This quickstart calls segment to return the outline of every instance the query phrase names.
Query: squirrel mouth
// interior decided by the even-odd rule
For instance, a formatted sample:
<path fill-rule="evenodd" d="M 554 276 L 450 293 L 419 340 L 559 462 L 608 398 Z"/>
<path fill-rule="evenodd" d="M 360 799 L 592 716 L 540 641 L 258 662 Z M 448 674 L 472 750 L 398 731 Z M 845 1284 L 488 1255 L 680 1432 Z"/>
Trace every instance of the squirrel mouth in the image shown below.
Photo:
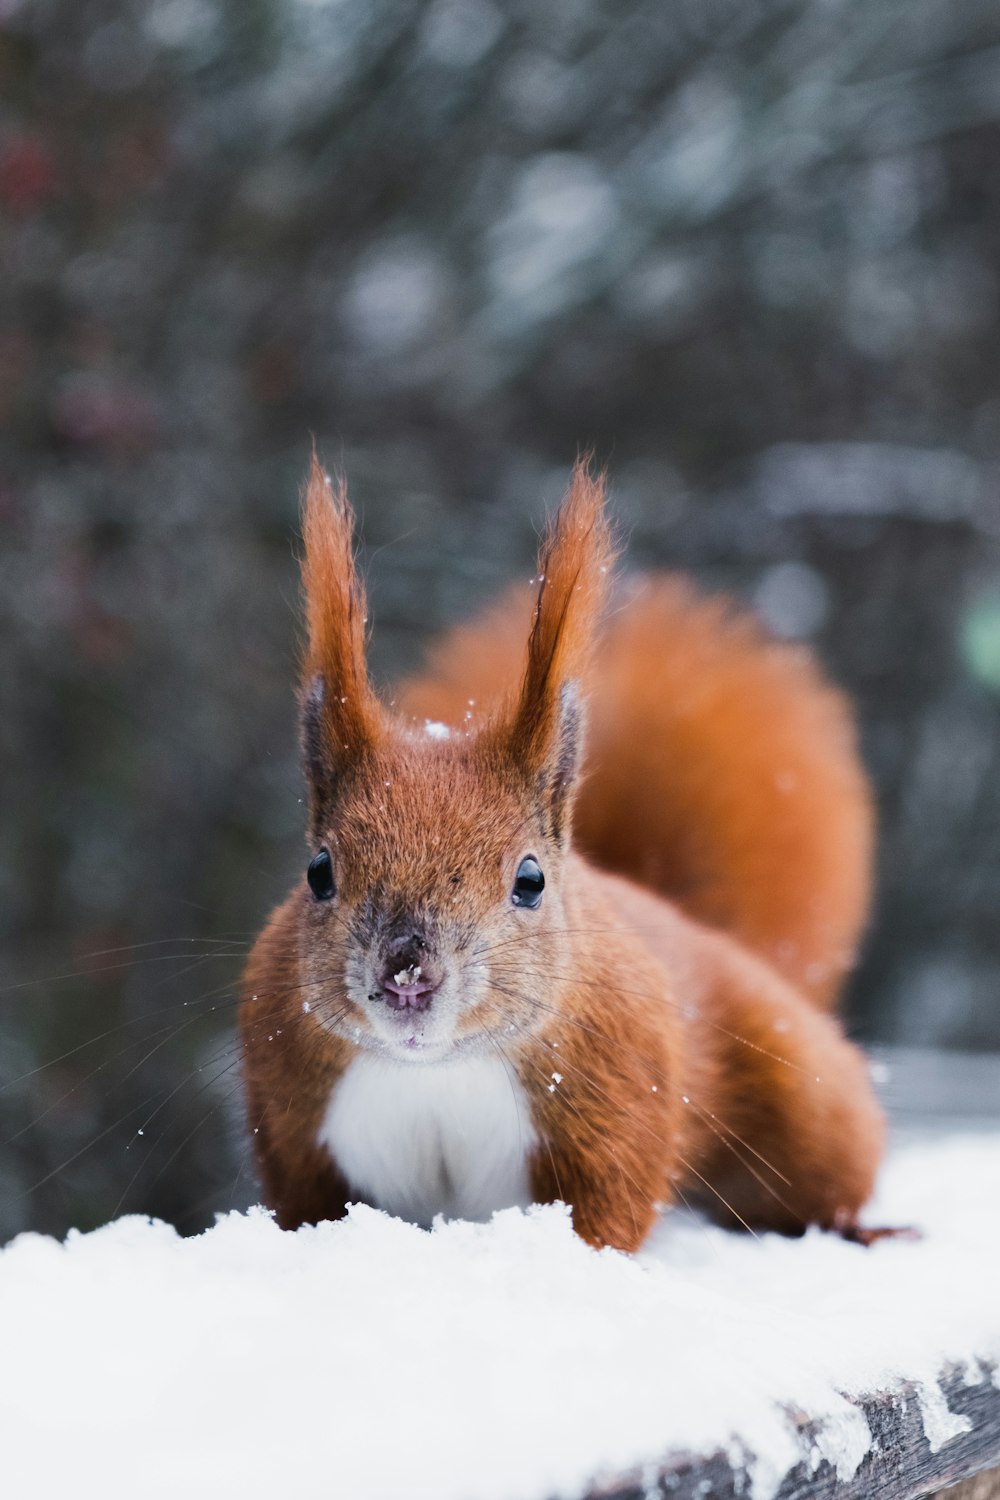
<path fill-rule="evenodd" d="M 438 983 L 422 975 L 420 965 L 414 965 L 382 980 L 381 987 L 388 1005 L 393 1010 L 401 1011 L 409 1009 L 417 1011 L 422 1011 L 427 1009 L 435 992 L 439 987 Z"/>

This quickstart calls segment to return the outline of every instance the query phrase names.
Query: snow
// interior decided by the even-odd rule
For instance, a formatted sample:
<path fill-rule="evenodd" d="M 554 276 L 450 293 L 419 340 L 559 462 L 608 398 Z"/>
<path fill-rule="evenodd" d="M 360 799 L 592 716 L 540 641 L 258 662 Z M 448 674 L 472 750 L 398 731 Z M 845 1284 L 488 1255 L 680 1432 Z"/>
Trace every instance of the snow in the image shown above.
<path fill-rule="evenodd" d="M 870 1445 L 866 1419 L 843 1396 L 915 1382 L 931 1447 L 944 1445 L 967 1424 L 949 1412 L 935 1377 L 957 1361 L 975 1383 L 1000 1361 L 1000 1298 L 995 1264 L 1000 1233 L 1000 1134 L 985 1133 L 898 1148 L 889 1160 L 869 1222 L 916 1223 L 926 1232 L 922 1242 L 885 1241 L 868 1250 L 816 1232 L 799 1241 L 731 1235 L 681 1213 L 667 1215 L 640 1257 L 593 1251 L 575 1237 L 562 1207 L 504 1211 L 488 1224 L 440 1223 L 430 1233 L 361 1206 L 342 1222 L 283 1234 L 262 1210 L 224 1216 L 202 1236 L 184 1240 L 166 1225 L 131 1216 L 65 1242 L 24 1234 L 0 1253 L 1 1403 L 4 1481 L 10 1494 L 173 1497 L 178 1493 L 431 1500 L 534 1500 L 578 1494 L 593 1480 L 656 1461 L 672 1451 L 751 1453 L 752 1494 L 767 1498 L 793 1463 L 829 1459 L 847 1478 Z M 788 1402 L 822 1423 L 815 1441 L 798 1435 L 781 1409 Z"/>

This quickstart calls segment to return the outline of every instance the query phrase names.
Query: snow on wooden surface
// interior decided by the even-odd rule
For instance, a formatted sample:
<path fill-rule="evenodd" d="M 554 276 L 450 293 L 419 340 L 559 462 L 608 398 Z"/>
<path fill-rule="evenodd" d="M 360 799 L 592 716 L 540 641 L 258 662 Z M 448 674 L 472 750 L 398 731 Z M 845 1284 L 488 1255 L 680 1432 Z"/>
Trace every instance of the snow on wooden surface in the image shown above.
<path fill-rule="evenodd" d="M 897 1149 L 888 1163 L 870 1222 L 916 1223 L 926 1231 L 922 1243 L 889 1241 L 868 1250 L 816 1233 L 798 1241 L 730 1235 L 682 1214 L 668 1215 L 640 1257 L 592 1251 L 576 1238 L 561 1207 L 501 1213 L 488 1225 L 442 1224 L 429 1233 L 361 1207 L 344 1222 L 283 1234 L 262 1211 L 229 1215 L 200 1237 L 182 1241 L 170 1227 L 133 1217 L 59 1242 L 25 1234 L 0 1253 L 0 1438 L 6 1493 L 30 1496 L 288 1495 L 359 1500 L 536 1500 L 573 1494 L 675 1452 L 751 1454 L 747 1490 L 766 1498 L 795 1463 L 829 1460 L 843 1479 L 853 1475 L 872 1442 L 867 1420 L 841 1393 L 915 1389 L 929 1446 L 940 1450 L 970 1425 L 948 1408 L 937 1379 L 949 1364 L 969 1383 L 993 1379 L 1000 1355 L 1000 1135 L 987 1133 Z M 812 1419 L 807 1430 L 792 1424 L 789 1406 Z"/>

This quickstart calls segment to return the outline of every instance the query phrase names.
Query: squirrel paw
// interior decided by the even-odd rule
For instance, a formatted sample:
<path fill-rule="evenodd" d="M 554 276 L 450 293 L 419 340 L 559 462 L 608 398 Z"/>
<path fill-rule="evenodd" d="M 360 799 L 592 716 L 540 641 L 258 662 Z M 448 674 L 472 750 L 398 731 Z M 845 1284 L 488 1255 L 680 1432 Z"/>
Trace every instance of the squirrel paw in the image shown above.
<path fill-rule="evenodd" d="M 862 1225 L 844 1210 L 834 1217 L 833 1231 L 846 1241 L 868 1247 L 881 1240 L 893 1238 L 919 1242 L 923 1237 L 922 1232 L 914 1226 L 882 1227 L 871 1227 Z"/>

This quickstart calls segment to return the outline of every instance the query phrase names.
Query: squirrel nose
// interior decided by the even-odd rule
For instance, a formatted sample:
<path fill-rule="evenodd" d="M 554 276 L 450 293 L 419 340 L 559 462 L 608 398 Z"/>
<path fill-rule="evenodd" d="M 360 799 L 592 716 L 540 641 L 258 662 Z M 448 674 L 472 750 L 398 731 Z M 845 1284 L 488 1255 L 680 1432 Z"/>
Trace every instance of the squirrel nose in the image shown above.
<path fill-rule="evenodd" d="M 427 943 L 422 934 L 414 934 L 403 942 L 395 944 L 387 955 L 380 984 L 389 1007 L 396 1010 L 411 1009 L 423 1011 L 427 1009 L 440 981 L 426 955 Z"/>

